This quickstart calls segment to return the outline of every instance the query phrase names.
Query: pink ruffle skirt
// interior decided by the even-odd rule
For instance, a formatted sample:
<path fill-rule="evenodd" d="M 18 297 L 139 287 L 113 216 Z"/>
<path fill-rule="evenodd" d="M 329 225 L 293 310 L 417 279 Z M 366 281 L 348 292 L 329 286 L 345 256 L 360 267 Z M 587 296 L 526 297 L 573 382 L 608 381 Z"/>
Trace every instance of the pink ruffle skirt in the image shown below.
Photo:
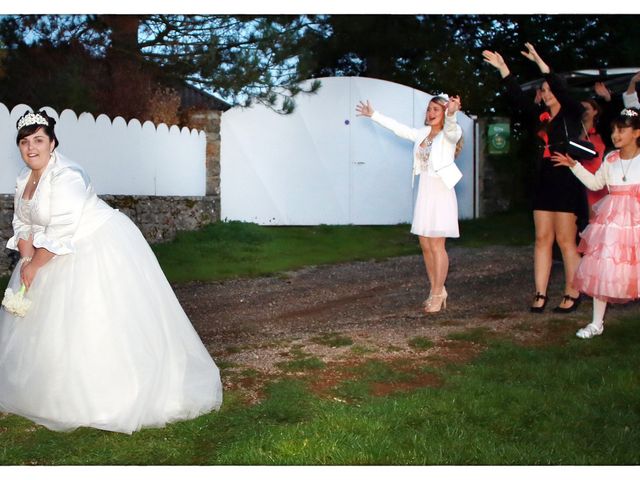
<path fill-rule="evenodd" d="M 640 183 L 628 186 L 611 186 L 609 194 L 592 206 L 595 214 L 591 222 L 580 235 L 581 239 L 577 250 L 584 255 L 574 278 L 574 287 L 586 294 L 608 302 L 621 303 L 640 298 Z"/>

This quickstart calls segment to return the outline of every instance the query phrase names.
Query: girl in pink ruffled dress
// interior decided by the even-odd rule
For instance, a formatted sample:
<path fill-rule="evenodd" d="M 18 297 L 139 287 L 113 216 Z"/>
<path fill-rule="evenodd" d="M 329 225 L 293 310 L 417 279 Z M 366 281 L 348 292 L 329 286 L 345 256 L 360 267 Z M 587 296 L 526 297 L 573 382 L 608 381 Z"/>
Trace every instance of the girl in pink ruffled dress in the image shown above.
<path fill-rule="evenodd" d="M 623 303 L 640 298 L 640 109 L 626 108 L 612 122 L 612 140 L 617 149 L 608 154 L 597 171 L 593 174 L 569 156 L 557 153 L 552 158 L 558 167 L 567 166 L 589 190 L 597 190 L 606 186 L 609 190 L 609 194 L 593 205 L 594 216 L 589 225 L 581 234 L 582 238 L 578 248 L 583 256 L 574 278 L 574 286 L 593 298 L 593 321 L 576 333 L 579 338 L 588 339 L 603 333 L 603 321 L 607 302 Z"/>

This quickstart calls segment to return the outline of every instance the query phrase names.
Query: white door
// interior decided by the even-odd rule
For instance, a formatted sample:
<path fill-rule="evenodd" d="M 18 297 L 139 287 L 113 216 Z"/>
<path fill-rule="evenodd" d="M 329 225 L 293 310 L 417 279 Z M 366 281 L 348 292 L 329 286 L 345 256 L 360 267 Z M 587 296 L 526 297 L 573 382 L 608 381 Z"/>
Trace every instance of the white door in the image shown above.
<path fill-rule="evenodd" d="M 409 222 L 412 215 L 413 197 L 411 187 L 412 155 L 412 142 L 395 137 L 395 134 L 366 117 L 356 117 L 355 107 L 358 102 L 369 100 L 373 107 L 385 115 L 409 126 L 413 126 L 413 89 L 390 82 L 365 78 L 352 78 L 350 82 L 351 130 L 349 163 L 351 171 L 350 198 L 350 224 L 393 224 Z"/>

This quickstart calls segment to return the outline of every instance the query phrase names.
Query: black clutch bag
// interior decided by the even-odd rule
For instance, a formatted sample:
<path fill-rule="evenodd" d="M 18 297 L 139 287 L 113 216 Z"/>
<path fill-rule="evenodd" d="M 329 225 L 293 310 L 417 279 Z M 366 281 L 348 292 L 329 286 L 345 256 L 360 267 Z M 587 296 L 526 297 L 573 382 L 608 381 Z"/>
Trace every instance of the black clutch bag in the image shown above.
<path fill-rule="evenodd" d="M 592 159 L 598 156 L 598 154 L 593 143 L 589 141 L 578 138 L 569 138 L 566 123 L 563 118 L 566 137 L 566 153 L 574 159 L 579 161 Z M 582 123 L 583 130 L 588 139 L 588 134 Z"/>
<path fill-rule="evenodd" d="M 594 147 L 593 143 L 585 140 L 577 139 L 569 139 L 567 146 L 567 154 L 571 156 L 573 159 L 580 160 L 589 160 L 595 158 L 598 154 Z"/>

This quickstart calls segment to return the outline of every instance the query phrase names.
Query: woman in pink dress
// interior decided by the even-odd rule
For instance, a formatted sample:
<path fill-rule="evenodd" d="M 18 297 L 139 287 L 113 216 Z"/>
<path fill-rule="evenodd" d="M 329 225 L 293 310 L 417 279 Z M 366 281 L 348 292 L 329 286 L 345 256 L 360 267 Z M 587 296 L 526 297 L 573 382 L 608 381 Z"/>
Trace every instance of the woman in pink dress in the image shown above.
<path fill-rule="evenodd" d="M 616 149 L 608 154 L 595 174 L 590 173 L 586 168 L 567 155 L 556 153 L 552 158 L 557 166 L 567 166 L 589 190 L 598 190 L 606 186 L 610 193 L 593 206 L 594 216 L 587 228 L 583 231 L 578 249 L 583 255 L 574 278 L 574 287 L 593 298 L 593 321 L 576 333 L 579 338 L 587 339 L 602 334 L 605 310 L 608 302 L 623 303 L 640 298 L 640 110 L 633 108 L 623 110 L 612 122 L 612 139 Z"/>

